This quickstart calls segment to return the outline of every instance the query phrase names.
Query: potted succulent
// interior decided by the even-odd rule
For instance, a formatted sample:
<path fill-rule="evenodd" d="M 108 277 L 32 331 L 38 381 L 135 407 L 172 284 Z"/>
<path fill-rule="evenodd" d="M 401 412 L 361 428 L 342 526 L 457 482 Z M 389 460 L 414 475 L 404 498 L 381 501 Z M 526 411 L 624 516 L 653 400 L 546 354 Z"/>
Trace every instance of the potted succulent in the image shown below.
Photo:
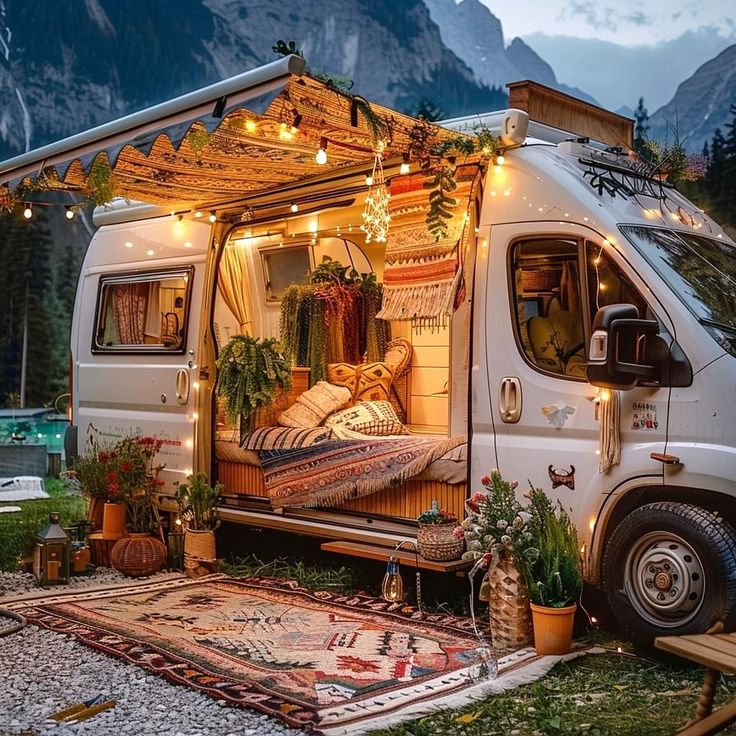
<path fill-rule="evenodd" d="M 198 473 L 188 477 L 188 483 L 179 485 L 176 495 L 180 518 L 185 529 L 184 544 L 185 567 L 187 560 L 194 561 L 213 562 L 216 558 L 216 546 L 214 532 L 218 527 L 217 502 L 224 488 L 220 483 L 213 487 L 209 484 L 207 474 Z"/>
<path fill-rule="evenodd" d="M 489 600 L 492 645 L 496 651 L 513 651 L 531 644 L 531 621 L 525 571 L 530 556 L 534 557 L 533 538 L 529 523 L 529 515 L 515 497 L 517 483 L 504 480 L 498 470 L 480 479 L 486 491 L 476 492 L 465 504 L 467 515 L 462 525 L 468 550 L 463 557 L 467 559 L 483 558 L 488 571 L 481 586 L 481 600 Z"/>
<path fill-rule="evenodd" d="M 162 445 L 162 441 L 152 437 L 126 438 L 117 445 L 114 452 L 115 475 L 127 514 L 127 535 L 117 541 L 111 550 L 110 557 L 112 566 L 127 575 L 134 577 L 150 575 L 162 568 L 166 560 L 166 548 L 162 541 L 151 534 L 159 526 L 155 505 L 157 491 L 163 484 L 158 475 L 163 466 L 155 466 L 154 460 Z"/>
<path fill-rule="evenodd" d="M 418 517 L 417 547 L 420 554 L 428 560 L 441 561 L 450 561 L 461 558 L 464 547 L 463 535 L 456 533 L 458 522 L 457 516 L 453 513 L 439 508 L 437 502 L 433 500 L 431 509 L 422 512 Z"/>
<path fill-rule="evenodd" d="M 563 654 L 569 651 L 572 639 L 574 617 L 583 585 L 582 569 L 577 531 L 569 516 L 560 504 L 553 505 L 541 489 L 531 489 L 529 510 L 531 515 L 529 526 L 537 552 L 536 559 L 530 560 L 525 570 L 530 597 L 533 622 L 535 648 L 538 654 Z"/>

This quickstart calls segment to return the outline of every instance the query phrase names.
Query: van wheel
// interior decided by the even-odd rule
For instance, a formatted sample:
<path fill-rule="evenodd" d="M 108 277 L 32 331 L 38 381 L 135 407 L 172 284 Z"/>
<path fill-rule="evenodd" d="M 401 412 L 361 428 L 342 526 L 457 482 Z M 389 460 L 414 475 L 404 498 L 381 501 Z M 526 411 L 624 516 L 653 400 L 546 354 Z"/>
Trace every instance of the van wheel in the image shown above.
<path fill-rule="evenodd" d="M 632 640 L 650 646 L 656 636 L 704 632 L 717 621 L 723 621 L 729 631 L 736 622 L 736 530 L 714 513 L 692 505 L 673 502 L 657 502 L 638 508 L 623 519 L 615 529 L 606 546 L 603 560 L 602 577 L 607 599 L 612 611 Z"/>

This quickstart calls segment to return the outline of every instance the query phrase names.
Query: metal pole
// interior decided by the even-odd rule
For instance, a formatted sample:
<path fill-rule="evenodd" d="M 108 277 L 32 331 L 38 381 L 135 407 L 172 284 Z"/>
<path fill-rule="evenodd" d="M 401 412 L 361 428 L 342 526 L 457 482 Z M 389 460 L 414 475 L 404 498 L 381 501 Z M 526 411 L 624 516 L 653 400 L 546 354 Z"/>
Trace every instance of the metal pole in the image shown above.
<path fill-rule="evenodd" d="M 22 347 L 21 360 L 20 395 L 20 408 L 24 408 L 26 404 L 26 386 L 27 364 L 28 320 L 28 281 L 26 283 L 24 310 Z"/>

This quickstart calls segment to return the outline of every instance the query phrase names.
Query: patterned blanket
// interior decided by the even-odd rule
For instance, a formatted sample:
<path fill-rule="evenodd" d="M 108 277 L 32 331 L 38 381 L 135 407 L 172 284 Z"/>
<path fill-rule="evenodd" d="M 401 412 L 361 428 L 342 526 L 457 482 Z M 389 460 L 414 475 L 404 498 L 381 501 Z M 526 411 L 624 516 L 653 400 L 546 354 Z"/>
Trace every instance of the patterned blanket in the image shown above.
<path fill-rule="evenodd" d="M 273 508 L 288 506 L 304 506 L 309 507 L 337 505 L 348 500 L 375 493 L 400 484 L 423 471 L 433 462 L 468 440 L 465 436 L 450 438 L 411 437 L 387 440 L 379 437 L 362 440 L 351 439 L 324 442 L 294 450 L 284 451 L 263 451 L 259 453 L 266 489 Z"/>

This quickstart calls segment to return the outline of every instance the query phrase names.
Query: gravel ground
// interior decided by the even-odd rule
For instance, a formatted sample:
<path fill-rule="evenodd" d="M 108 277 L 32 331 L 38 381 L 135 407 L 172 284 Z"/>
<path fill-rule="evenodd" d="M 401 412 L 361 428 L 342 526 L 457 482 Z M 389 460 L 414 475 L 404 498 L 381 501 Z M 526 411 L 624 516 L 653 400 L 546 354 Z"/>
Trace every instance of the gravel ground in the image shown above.
<path fill-rule="evenodd" d="M 162 678 L 82 645 L 73 638 L 28 625 L 16 633 L 0 638 L 0 736 L 47 736 L 127 736 L 248 736 L 295 735 L 302 732 L 285 727 L 278 721 L 255 712 L 234 708 L 187 687 L 172 685 Z M 118 702 L 114 708 L 75 725 L 45 724 L 46 716 L 72 704 L 91 698 L 99 694 Z M 33 576 L 21 573 L 0 573 L 0 595 L 9 598 L 31 591 L 40 591 Z M 115 571 L 102 569 L 89 578 L 74 578 L 71 586 L 56 586 L 53 592 L 130 581 Z"/>

